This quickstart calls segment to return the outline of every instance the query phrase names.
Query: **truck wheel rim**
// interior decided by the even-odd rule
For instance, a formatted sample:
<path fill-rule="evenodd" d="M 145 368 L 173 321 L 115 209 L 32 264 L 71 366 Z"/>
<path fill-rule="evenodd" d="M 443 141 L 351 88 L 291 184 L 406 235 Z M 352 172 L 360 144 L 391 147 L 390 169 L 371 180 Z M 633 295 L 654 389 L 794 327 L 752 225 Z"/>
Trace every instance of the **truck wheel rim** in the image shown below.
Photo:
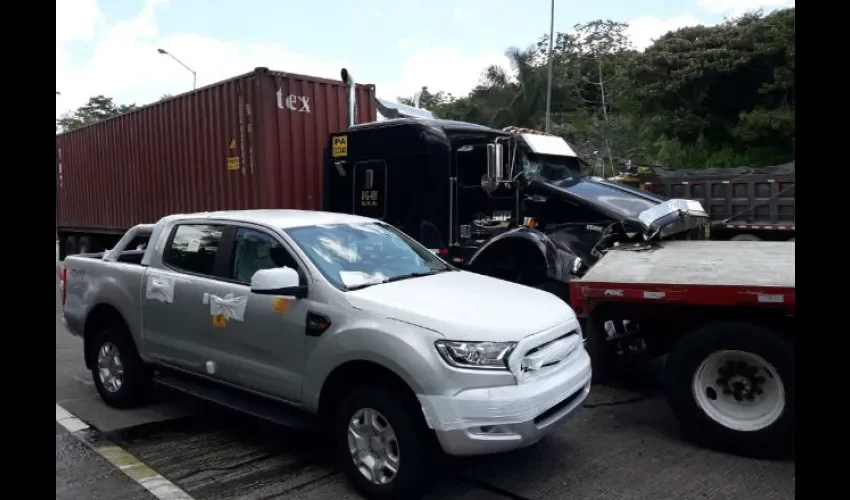
<path fill-rule="evenodd" d="M 120 358 L 119 351 L 116 345 L 110 342 L 106 342 L 101 347 L 98 353 L 97 362 L 99 380 L 106 391 L 110 393 L 116 393 L 122 388 L 123 382 L 124 368 Z"/>
<path fill-rule="evenodd" d="M 349 422 L 348 432 L 348 447 L 355 465 L 364 477 L 373 484 L 382 485 L 390 483 L 397 475 L 400 463 L 399 447 L 396 435 L 388 420 L 380 412 L 367 408 L 357 410 Z"/>
<path fill-rule="evenodd" d="M 768 427 L 777 421 L 784 412 L 785 404 L 785 389 L 777 370 L 769 363 L 761 357 L 752 353 L 734 350 L 715 351 L 703 361 L 695 373 L 692 387 L 696 403 L 707 416 L 719 424 L 732 430 L 744 432 L 754 432 Z"/>

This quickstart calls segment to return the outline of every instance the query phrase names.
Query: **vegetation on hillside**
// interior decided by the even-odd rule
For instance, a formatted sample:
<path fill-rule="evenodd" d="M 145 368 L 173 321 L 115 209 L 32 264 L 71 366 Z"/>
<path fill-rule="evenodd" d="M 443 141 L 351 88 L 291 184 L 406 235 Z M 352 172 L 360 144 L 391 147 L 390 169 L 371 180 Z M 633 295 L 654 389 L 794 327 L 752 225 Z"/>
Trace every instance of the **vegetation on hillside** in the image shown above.
<path fill-rule="evenodd" d="M 610 166 L 629 160 L 636 163 L 693 168 L 770 165 L 793 160 L 795 153 L 795 9 L 789 8 L 764 15 L 757 11 L 715 26 L 686 27 L 662 36 L 643 52 L 634 50 L 626 34 L 627 24 L 606 20 L 598 20 L 576 26 L 571 33 L 557 33 L 554 44 L 551 132 L 561 135 L 590 157 L 594 151 Z M 524 49 L 512 48 L 506 52 L 512 68 L 492 66 L 484 70 L 481 83 L 463 98 L 422 88 L 421 105 L 443 118 L 468 121 L 498 128 L 511 125 L 544 129 L 546 103 L 548 36 L 543 36 L 536 45 Z"/>

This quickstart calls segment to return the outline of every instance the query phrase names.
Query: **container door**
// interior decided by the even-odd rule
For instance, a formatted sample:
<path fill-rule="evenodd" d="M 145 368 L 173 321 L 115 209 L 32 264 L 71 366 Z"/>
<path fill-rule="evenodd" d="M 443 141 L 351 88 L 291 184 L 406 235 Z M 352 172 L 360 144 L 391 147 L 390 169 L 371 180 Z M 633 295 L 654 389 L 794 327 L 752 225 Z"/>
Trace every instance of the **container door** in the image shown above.
<path fill-rule="evenodd" d="M 353 187 L 353 214 L 383 220 L 386 215 L 387 173 L 387 164 L 382 160 L 369 160 L 357 162 L 354 166 L 353 171 L 354 180 Z"/>

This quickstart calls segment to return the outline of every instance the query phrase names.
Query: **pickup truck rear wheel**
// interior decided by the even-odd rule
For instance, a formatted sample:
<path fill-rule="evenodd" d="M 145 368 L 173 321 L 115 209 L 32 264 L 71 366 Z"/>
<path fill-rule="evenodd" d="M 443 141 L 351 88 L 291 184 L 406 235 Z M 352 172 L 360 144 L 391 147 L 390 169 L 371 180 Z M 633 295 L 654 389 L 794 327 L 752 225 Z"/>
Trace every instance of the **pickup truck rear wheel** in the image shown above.
<path fill-rule="evenodd" d="M 335 413 L 334 434 L 339 462 L 355 489 L 367 498 L 375 500 L 404 499 L 414 500 L 422 496 L 433 479 L 432 464 L 433 457 L 430 436 L 421 411 L 414 405 L 405 404 L 407 400 L 393 388 L 375 385 L 366 385 L 353 388 L 340 402 Z"/>
<path fill-rule="evenodd" d="M 143 402 L 149 388 L 152 377 L 151 371 L 141 360 L 128 332 L 122 328 L 114 326 L 106 326 L 100 330 L 95 339 L 90 345 L 92 363 L 92 375 L 95 386 L 102 399 L 109 405 L 118 408 L 130 408 L 138 406 Z"/>
<path fill-rule="evenodd" d="M 668 400 L 686 435 L 693 440 L 706 446 L 753 456 L 769 457 L 786 455 L 794 449 L 795 385 L 794 347 L 792 341 L 779 333 L 763 326 L 744 322 L 729 321 L 708 324 L 685 336 L 677 345 L 668 358 L 665 375 Z"/>

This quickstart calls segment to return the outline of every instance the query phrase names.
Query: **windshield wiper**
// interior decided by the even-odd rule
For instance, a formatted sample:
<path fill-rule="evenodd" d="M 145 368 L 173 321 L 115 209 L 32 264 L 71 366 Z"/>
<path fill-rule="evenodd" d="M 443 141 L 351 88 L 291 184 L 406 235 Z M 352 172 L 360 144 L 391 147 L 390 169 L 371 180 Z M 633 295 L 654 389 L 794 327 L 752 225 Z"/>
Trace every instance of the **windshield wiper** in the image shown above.
<path fill-rule="evenodd" d="M 412 278 L 434 275 L 439 273 L 451 270 L 447 268 L 448 269 L 426 271 L 424 272 L 418 272 L 394 276 L 378 281 L 368 282 L 347 287 L 349 291 L 359 290 L 370 286 L 394 282 Z"/>

